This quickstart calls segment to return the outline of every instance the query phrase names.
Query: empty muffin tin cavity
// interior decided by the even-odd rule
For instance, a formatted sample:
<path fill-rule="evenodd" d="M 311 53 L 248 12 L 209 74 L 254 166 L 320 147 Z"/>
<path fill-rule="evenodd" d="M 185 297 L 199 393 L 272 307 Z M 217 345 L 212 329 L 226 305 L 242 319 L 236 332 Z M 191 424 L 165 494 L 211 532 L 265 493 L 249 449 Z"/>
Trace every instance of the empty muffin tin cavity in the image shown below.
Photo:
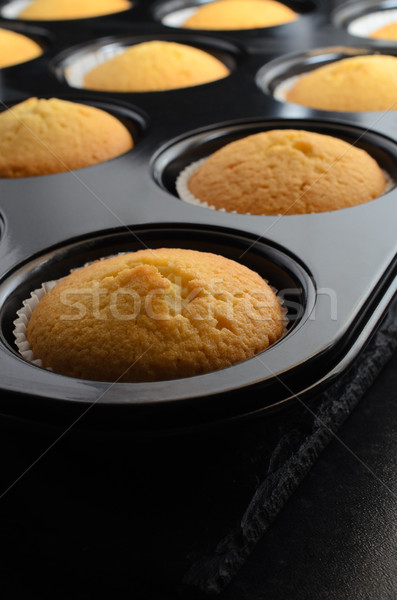
<path fill-rule="evenodd" d="M 394 0 L 388 0 L 381 2 L 371 0 L 369 1 L 350 3 L 341 6 L 334 11 L 333 16 L 333 21 L 336 26 L 346 29 L 349 34 L 358 37 L 369 38 L 373 32 L 384 26 L 397 21 L 397 2 Z M 372 40 L 378 44 L 380 40 Z"/>
<path fill-rule="evenodd" d="M 84 90 L 84 78 L 87 73 L 97 66 L 123 53 L 130 47 L 140 43 L 152 41 L 165 41 L 179 43 L 196 47 L 212 55 L 226 65 L 230 71 L 234 70 L 241 52 L 237 46 L 226 41 L 213 38 L 209 39 L 201 36 L 189 35 L 168 35 L 161 34 L 157 36 L 153 35 L 105 38 L 101 38 L 86 44 L 78 46 L 60 54 L 53 63 L 53 67 L 58 78 L 72 87 Z"/>
<path fill-rule="evenodd" d="M 293 86 L 299 76 L 330 63 L 343 59 L 363 55 L 369 55 L 374 53 L 374 49 L 364 48 L 357 48 L 340 46 L 321 48 L 301 53 L 289 54 L 269 62 L 258 71 L 256 78 L 256 82 L 258 86 L 262 91 L 285 103 L 286 99 L 286 94 Z"/>
<path fill-rule="evenodd" d="M 207 157 L 222 147 L 234 141 L 259 132 L 275 129 L 301 129 L 341 138 L 345 141 L 365 150 L 376 160 L 385 173 L 389 183 L 388 191 L 395 186 L 397 179 L 397 145 L 386 137 L 370 131 L 340 123 L 303 119 L 282 119 L 278 120 L 263 120 L 240 123 L 219 124 L 212 127 L 189 133 L 182 137 L 170 142 L 166 147 L 162 147 L 152 160 L 152 174 L 156 182 L 165 190 L 177 197 L 176 182 L 178 176 L 188 165 Z"/>

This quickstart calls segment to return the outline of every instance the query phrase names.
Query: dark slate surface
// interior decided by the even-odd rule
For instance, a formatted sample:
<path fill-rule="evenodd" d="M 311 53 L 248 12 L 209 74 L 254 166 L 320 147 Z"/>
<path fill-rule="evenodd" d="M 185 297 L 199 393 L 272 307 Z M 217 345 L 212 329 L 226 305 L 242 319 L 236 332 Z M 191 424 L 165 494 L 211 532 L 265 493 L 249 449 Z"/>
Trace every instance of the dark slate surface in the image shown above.
<path fill-rule="evenodd" d="M 219 596 L 220 600 L 370 600 L 397 599 L 397 437 L 396 433 L 397 411 L 397 354 L 393 358 L 338 433 L 338 439 L 333 440 L 321 455 L 311 471 L 257 546 L 247 562 L 224 593 Z"/>
<path fill-rule="evenodd" d="M 220 593 L 249 555 L 255 544 L 268 529 L 290 496 L 310 470 L 320 453 L 334 436 L 340 426 L 375 380 L 386 361 L 390 359 L 397 345 L 397 327 L 396 312 L 394 308 L 371 343 L 353 367 L 326 392 L 319 397 L 309 408 L 286 425 L 284 433 L 275 447 L 270 458 L 266 475 L 260 483 L 239 524 L 219 543 L 211 556 L 203 558 L 190 569 L 184 580 L 209 594 Z M 379 486 L 384 479 L 377 479 L 376 472 L 369 467 L 367 471 Z M 386 481 L 385 486 L 390 497 L 397 500 L 397 488 L 394 496 Z M 349 455 L 349 445 L 339 441 L 345 452 Z M 358 455 L 355 459 L 358 465 L 363 466 Z M 331 499 L 333 495 L 328 493 L 325 497 Z M 346 521 L 344 525 L 349 527 L 350 523 Z"/>
<path fill-rule="evenodd" d="M 396 356 L 339 433 L 344 443 L 334 439 L 316 464 L 317 457 L 332 437 L 330 429 L 336 429 L 373 381 L 386 360 L 390 357 L 397 341 L 397 319 L 392 315 L 347 377 L 314 403 L 310 412 L 298 405 L 294 410 L 236 428 L 187 437 L 141 442 L 79 440 L 67 435 L 1 498 L 0 543 L 3 556 L 0 575 L 6 598 L 77 598 L 106 597 L 162 600 L 220 592 L 246 560 L 246 564 L 218 597 L 226 600 L 339 598 L 392 598 L 397 593 L 395 560 L 396 522 L 395 470 L 396 440 L 393 423 L 396 411 Z M 1 489 L 5 490 L 53 440 L 32 433 L 13 430 L 3 421 L 0 445 L 2 454 Z M 302 485 L 292 494 L 307 473 Z"/>

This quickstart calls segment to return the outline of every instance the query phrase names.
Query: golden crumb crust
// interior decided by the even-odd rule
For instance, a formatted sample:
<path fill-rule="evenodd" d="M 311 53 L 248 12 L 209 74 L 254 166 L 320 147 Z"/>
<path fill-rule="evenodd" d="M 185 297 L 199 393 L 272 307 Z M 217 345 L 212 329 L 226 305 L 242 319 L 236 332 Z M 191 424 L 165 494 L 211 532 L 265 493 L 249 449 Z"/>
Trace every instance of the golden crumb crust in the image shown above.
<path fill-rule="evenodd" d="M 103 260 L 73 272 L 54 287 L 37 305 L 28 324 L 27 337 L 35 357 L 43 361 L 44 366 L 64 375 L 94 380 L 131 382 L 165 380 L 202 374 L 229 366 L 254 356 L 279 339 L 284 329 L 282 310 L 275 294 L 265 281 L 255 272 L 236 262 L 215 254 L 181 249 L 167 249 L 143 250 Z"/>
<path fill-rule="evenodd" d="M 397 110 L 397 57 L 386 55 L 365 55 L 339 60 L 318 68 L 300 77 L 292 88 L 286 95 L 286 100 L 320 110 L 347 111 L 374 111 Z"/>
<path fill-rule="evenodd" d="M 372 32 L 370 36 L 371 38 L 389 40 L 397 40 L 397 21 L 388 24 Z"/>
<path fill-rule="evenodd" d="M 116 118 L 104 111 L 87 105 L 52 98 L 44 99 L 31 98 L 0 114 L 0 177 L 6 178 L 35 176 L 62 172 L 81 168 L 108 160 L 126 152 L 133 147 L 133 140 L 127 128 Z"/>
<path fill-rule="evenodd" d="M 200 6 L 197 10 L 182 26 L 188 28 L 211 30 L 227 30 L 250 29 L 267 27 L 284 24 L 292 21 L 296 19 L 298 15 L 289 8 L 281 3 L 274 0 L 220 0 Z"/>
<path fill-rule="evenodd" d="M 35 41 L 28 37 L 19 33 L 5 29 L 0 29 L 0 68 L 2 68 L 18 64 L 34 59 L 42 54 L 42 48 Z"/>
<path fill-rule="evenodd" d="M 197 48 L 178 43 L 162 41 L 151 41 L 134 45 L 123 53 L 99 65 L 86 74 L 84 80 L 84 87 L 88 89 L 123 92 L 138 92 L 167 90 L 188 87 L 206 83 L 226 77 L 229 73 L 229 69 L 220 61 L 213 56 Z"/>
<path fill-rule="evenodd" d="M 132 4 L 127 0 L 35 0 L 19 14 L 19 18 L 31 20 L 55 20 L 88 18 L 120 12 L 130 8 Z"/>
<path fill-rule="evenodd" d="M 189 179 L 188 186 L 190 192 L 199 200 L 215 208 L 257 215 L 298 214 L 329 211 L 356 205 L 373 199 L 385 192 L 386 182 L 383 173 L 376 161 L 364 151 L 338 138 L 302 130 L 287 130 L 272 130 L 249 136 L 226 145 L 208 158 Z"/>

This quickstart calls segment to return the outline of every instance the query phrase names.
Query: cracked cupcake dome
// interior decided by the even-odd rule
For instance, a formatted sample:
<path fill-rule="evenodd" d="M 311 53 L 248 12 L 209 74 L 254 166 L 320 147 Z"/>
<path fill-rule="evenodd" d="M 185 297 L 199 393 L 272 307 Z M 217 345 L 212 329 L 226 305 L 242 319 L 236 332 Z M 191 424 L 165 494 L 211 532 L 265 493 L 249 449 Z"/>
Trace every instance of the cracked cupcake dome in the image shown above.
<path fill-rule="evenodd" d="M 190 28 L 208 30 L 233 30 L 261 28 L 284 24 L 292 21 L 296 19 L 298 15 L 292 10 L 281 3 L 274 0 L 219 0 L 200 6 L 197 10 L 183 25 L 184 28 Z"/>
<path fill-rule="evenodd" d="M 27 337 L 35 359 L 41 359 L 43 366 L 63 375 L 94 380 L 131 382 L 165 380 L 202 374 L 227 367 L 257 355 L 280 338 L 284 330 L 284 317 L 279 301 L 270 287 L 257 273 L 238 263 L 219 255 L 191 250 L 162 248 L 142 250 L 102 260 L 73 272 L 61 281 L 42 298 L 32 313 L 27 329 Z"/>
<path fill-rule="evenodd" d="M 25 62 L 36 58 L 42 54 L 42 48 L 35 41 L 28 37 L 19 33 L 5 29 L 0 29 L 0 68 L 7 67 Z"/>
<path fill-rule="evenodd" d="M 131 7 L 130 1 L 124 0 L 35 0 L 20 12 L 18 18 L 30 20 L 63 20 L 87 18 L 111 14 L 123 11 Z"/>
<path fill-rule="evenodd" d="M 364 203 L 381 195 L 386 190 L 386 179 L 377 162 L 366 152 L 338 138 L 302 130 L 285 130 L 261 132 L 233 142 L 221 148 L 200 165 L 187 181 L 187 192 L 200 202 L 213 208 L 257 215 L 297 214 L 330 211 Z M 178 185 L 179 196 L 183 199 L 183 189 Z"/>
<path fill-rule="evenodd" d="M 0 177 L 7 178 L 36 176 L 57 173 L 81 168 L 105 161 L 125 153 L 133 147 L 133 140 L 128 130 L 117 118 L 102 110 L 82 104 L 61 100 L 55 98 L 47 99 L 31 98 L 0 114 Z"/>
<path fill-rule="evenodd" d="M 299 77 L 295 84 L 286 94 L 286 100 L 295 103 L 322 110 L 341 111 L 380 111 L 397 109 L 397 57 L 386 55 L 375 54 L 371 55 L 357 56 L 340 60 L 327 64 Z"/>
<path fill-rule="evenodd" d="M 84 78 L 84 85 L 85 89 L 121 92 L 135 92 L 158 91 L 190 87 L 221 79 L 229 75 L 230 71 L 221 61 L 204 51 L 194 47 L 173 42 L 161 41 L 150 41 L 134 45 L 121 54 L 100 64 L 87 73 Z"/>

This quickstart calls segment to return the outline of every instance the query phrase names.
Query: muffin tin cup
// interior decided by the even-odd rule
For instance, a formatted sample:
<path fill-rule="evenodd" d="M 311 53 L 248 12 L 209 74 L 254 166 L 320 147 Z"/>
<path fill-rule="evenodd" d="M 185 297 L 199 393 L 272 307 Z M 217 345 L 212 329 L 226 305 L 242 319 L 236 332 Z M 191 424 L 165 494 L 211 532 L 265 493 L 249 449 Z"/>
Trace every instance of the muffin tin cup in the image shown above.
<path fill-rule="evenodd" d="M 287 93 L 295 84 L 301 76 L 313 70 L 339 60 L 359 56 L 371 55 L 378 52 L 375 48 L 367 47 L 330 46 L 330 47 L 317 48 L 306 52 L 289 54 L 276 59 L 265 65 L 259 71 L 256 78 L 258 87 L 266 93 L 271 95 L 280 102 L 287 102 L 286 97 Z M 390 47 L 390 42 L 388 45 L 389 52 L 386 48 L 382 49 L 382 53 L 396 55 L 396 48 Z M 322 110 L 318 112 L 334 112 Z M 358 111 L 351 111 L 353 114 Z"/>
<path fill-rule="evenodd" d="M 375 1 L 373 0 L 363 0 L 365 1 L 347 3 L 335 9 L 332 16 L 332 20 L 336 27 L 343 28 L 351 35 L 356 37 L 368 39 L 374 32 L 384 26 L 397 21 L 397 3 L 392 0 Z M 371 41 L 375 43 L 387 43 L 387 40 L 381 40 L 371 37 Z"/>
<path fill-rule="evenodd" d="M 3 2 L 0 8 L 0 17 L 11 20 L 26 20 L 20 16 L 23 11 L 33 3 L 33 0 L 10 0 Z M 65 19 L 65 21 L 79 21 L 87 19 L 96 18 L 106 17 L 115 14 L 121 15 L 123 11 L 120 13 L 111 13 L 111 15 L 94 15 L 90 17 L 82 17 L 69 19 Z M 25 19 L 29 22 L 42 21 L 47 21 L 47 19 Z M 125 10 L 130 10 L 133 6 L 133 0 L 130 0 L 130 8 L 126 8 Z M 48 22 L 53 23 L 53 22 L 64 21 L 62 20 L 53 20 L 49 19 Z"/>
<path fill-rule="evenodd" d="M 296 120 L 288 119 L 270 119 L 239 123 L 219 124 L 199 131 L 191 132 L 180 138 L 170 141 L 166 146 L 159 149 L 152 163 L 153 176 L 160 186 L 187 202 L 206 208 L 213 208 L 202 202 L 191 194 L 187 188 L 187 182 L 190 177 L 211 154 L 228 144 L 245 137 L 274 129 L 300 129 L 336 137 L 364 150 L 376 160 L 383 171 L 387 182 L 386 193 L 390 191 L 395 187 L 397 180 L 397 166 L 395 161 L 397 145 L 385 137 L 362 128 L 347 126 L 341 122 L 330 122 L 323 119 L 319 120 L 307 119 Z"/>
<path fill-rule="evenodd" d="M 291 302 L 289 335 L 298 328 L 310 311 L 313 301 L 313 286 L 307 273 L 293 260 L 278 249 L 259 243 L 240 233 L 200 227 L 185 227 L 173 228 L 169 226 L 134 229 L 135 240 L 128 231 L 102 233 L 93 238 L 74 242 L 37 258 L 5 278 L 2 288 L 3 296 L 2 326 L 3 340 L 12 354 L 16 357 L 12 331 L 17 299 L 20 305 L 28 290 L 33 288 L 39 279 L 50 279 L 52 273 L 63 270 L 63 274 L 89 260 L 109 255 L 109 249 L 120 251 L 139 249 L 150 243 L 150 247 L 173 246 L 212 250 L 234 258 L 244 252 L 244 264 L 267 276 L 282 292 L 287 307 Z M 268 380 L 267 373 L 260 373 L 249 360 L 228 369 L 193 378 L 170 381 L 141 384 L 110 384 L 78 380 L 58 375 L 24 362 L 26 373 L 30 377 L 32 367 L 39 390 L 35 385 L 39 397 L 58 390 L 59 396 L 53 398 L 54 406 L 57 402 L 60 408 L 66 401 L 62 397 L 65 385 L 80 391 L 80 398 L 69 396 L 69 405 L 81 410 L 81 403 L 88 405 L 92 403 L 91 391 L 96 388 L 98 395 L 97 403 L 112 410 L 117 406 L 123 410 L 134 407 L 142 414 L 151 414 L 154 406 L 161 408 L 161 404 L 174 405 L 174 412 L 179 404 L 183 414 L 189 403 L 191 411 L 198 396 L 202 395 L 203 385 L 211 402 L 214 396 L 219 395 L 220 401 L 234 387 L 241 388 L 241 376 L 250 378 L 250 384 L 257 375 Z M 295 307 L 300 307 L 300 313 L 294 314 Z M 200 413 L 203 407 L 201 403 L 196 408 Z M 179 401 L 175 394 L 179 387 Z M 280 340 L 272 348 L 284 342 Z M 211 413 L 216 408 L 212 404 Z"/>
<path fill-rule="evenodd" d="M 129 48 L 134 45 L 155 40 L 173 42 L 199 48 L 207 53 L 212 55 L 222 62 L 233 72 L 241 54 L 241 50 L 238 46 L 224 40 L 214 38 L 208 39 L 201 35 L 188 34 L 169 34 L 129 36 L 115 36 L 97 39 L 88 44 L 83 44 L 69 50 L 57 57 L 54 66 L 58 78 L 74 88 L 84 89 L 84 76 L 97 66 L 124 53 Z M 163 91 L 157 89 L 157 93 Z M 117 92 L 123 94 L 129 92 Z M 149 93 L 156 93 L 155 90 Z"/>
<path fill-rule="evenodd" d="M 158 4 L 155 14 L 162 24 L 168 27 L 175 28 L 183 28 L 186 21 L 197 13 L 198 9 L 205 3 L 191 2 L 186 8 L 186 3 L 180 2 L 178 8 L 178 3 L 174 2 L 163 2 Z M 289 24 L 288 22 L 277 25 L 269 26 L 258 28 L 265 30 Z M 306 6 L 298 5 L 298 9 L 313 8 L 313 4 L 307 1 Z M 226 31 L 223 29 L 218 29 L 215 28 L 206 30 L 204 29 L 201 31 Z M 301 18 L 301 15 L 298 11 L 297 15 L 297 19 Z M 249 31 L 254 28 L 245 28 Z"/>
<path fill-rule="evenodd" d="M 207 156 L 229 141 L 270 128 L 298 128 L 334 135 L 366 149 L 392 178 L 397 181 L 397 128 L 393 114 L 365 114 L 316 111 L 277 100 L 263 89 L 264 71 L 309 50 L 314 62 L 325 48 L 335 48 L 336 37 L 348 49 L 353 38 L 343 29 L 330 24 L 328 12 L 314 7 L 292 25 L 251 32 L 199 33 L 200 42 L 231 56 L 236 65 L 229 77 L 211 84 L 162 93 L 108 94 L 71 88 L 56 69 L 99 40 L 134 39 L 196 39 L 196 32 L 172 30 L 153 17 L 161 4 L 148 2 L 106 19 L 91 19 L 89 31 L 82 21 L 72 32 L 66 24 L 45 24 L 54 41 L 48 56 L 41 57 L 33 65 L 9 70 L 3 81 L 1 101 L 6 105 L 31 95 L 68 97 L 118 111 L 137 128 L 137 143 L 132 151 L 113 160 L 73 172 L 15 180 L 1 180 L 0 210 L 3 220 L 0 254 L 1 275 L 0 286 L 0 371 L 3 414 L 29 421 L 64 425 L 87 411 L 84 428 L 102 431 L 174 431 L 180 428 L 201 427 L 251 416 L 266 415 L 293 404 L 298 397 L 313 398 L 355 360 L 377 326 L 396 289 L 397 274 L 395 229 L 397 192 L 394 188 L 374 201 L 348 209 L 318 214 L 282 216 L 238 215 L 191 205 L 176 197 L 175 178 L 186 165 Z M 223 254 L 256 270 L 280 291 L 289 310 L 290 325 L 286 336 L 265 352 L 245 362 L 206 375 L 172 381 L 137 384 L 108 384 L 65 377 L 28 363 L 19 355 L 12 336 L 13 322 L 24 299 L 43 282 L 61 278 L 74 268 L 103 256 L 147 247 L 183 247 Z"/>
<path fill-rule="evenodd" d="M 249 43 L 252 48 L 260 47 L 264 39 L 284 39 L 298 35 L 302 29 L 306 29 L 307 25 L 312 22 L 318 23 L 324 19 L 324 15 L 322 11 L 318 10 L 317 4 L 309 0 L 300 1 L 292 0 L 288 4 L 298 15 L 296 20 L 278 25 L 252 29 L 231 30 L 219 29 L 197 29 L 191 28 L 187 29 L 183 28 L 184 21 L 194 14 L 203 2 L 193 0 L 188 2 L 181 0 L 161 0 L 153 2 L 149 10 L 148 15 L 156 22 L 162 25 L 169 30 L 179 30 L 204 33 L 207 35 L 213 34 L 218 35 L 232 36 L 236 39 Z"/>

